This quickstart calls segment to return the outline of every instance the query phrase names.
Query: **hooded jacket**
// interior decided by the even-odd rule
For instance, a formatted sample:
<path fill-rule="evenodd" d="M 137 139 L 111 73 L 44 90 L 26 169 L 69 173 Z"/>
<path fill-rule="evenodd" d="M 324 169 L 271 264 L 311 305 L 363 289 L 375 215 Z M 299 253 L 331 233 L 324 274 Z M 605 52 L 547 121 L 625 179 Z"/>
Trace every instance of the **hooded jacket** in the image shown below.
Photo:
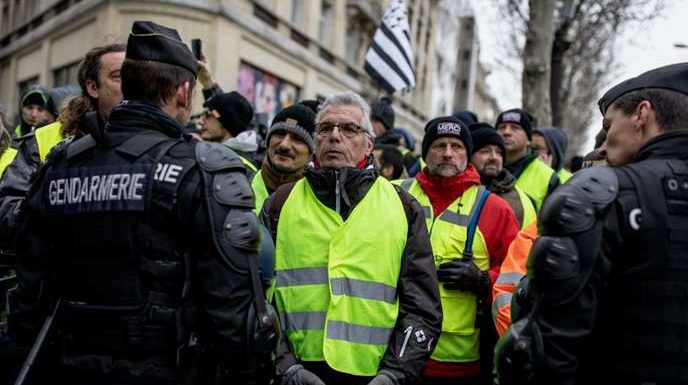
<path fill-rule="evenodd" d="M 43 101 L 42 107 L 47 109 L 49 104 L 49 95 L 48 91 L 44 88 L 39 86 L 34 86 L 27 90 L 22 96 L 19 105 L 19 124 L 15 127 L 14 134 L 15 138 L 18 138 L 30 133 L 36 128 L 46 124 L 48 122 L 38 122 L 38 124 L 34 126 L 25 121 L 23 117 L 22 110 L 25 101 L 30 95 L 37 94 Z"/>
<path fill-rule="evenodd" d="M 433 350 L 410 343 L 404 347 L 404 341 L 407 337 L 404 331 L 409 324 L 422 325 L 427 339 L 437 341 L 440 333 L 442 313 L 434 261 L 425 223 L 424 214 L 418 203 L 406 192 L 397 187 L 398 194 L 404 208 L 408 223 L 408 233 L 406 246 L 402 260 L 401 272 L 398 281 L 399 314 L 386 351 L 379 365 L 379 371 L 383 370 L 393 375 L 400 385 L 416 382 Z M 369 158 L 362 168 L 347 167 L 339 169 L 307 167 L 304 176 L 320 202 L 330 208 L 338 211 L 345 221 L 351 211 L 365 196 L 379 176 L 372 166 L 373 159 Z M 260 218 L 272 234 L 273 240 L 277 239 L 278 220 L 283 206 L 295 184 L 289 183 L 279 187 L 265 202 Z M 342 381 L 347 378 L 350 384 L 367 384 L 370 379 L 346 375 L 335 371 L 322 362 L 303 362 L 303 366 L 317 374 L 325 381 Z M 278 350 L 277 367 L 278 374 L 283 374 L 290 366 L 299 363 L 284 338 Z M 370 218 L 371 227 L 375 225 L 375 218 Z"/>
<path fill-rule="evenodd" d="M 545 139 L 545 141 L 552 155 L 552 163 L 551 167 L 557 172 L 564 167 L 566 154 L 568 143 L 567 137 L 565 133 L 561 128 L 555 127 L 542 127 L 534 130 L 534 133 L 540 133 Z"/>

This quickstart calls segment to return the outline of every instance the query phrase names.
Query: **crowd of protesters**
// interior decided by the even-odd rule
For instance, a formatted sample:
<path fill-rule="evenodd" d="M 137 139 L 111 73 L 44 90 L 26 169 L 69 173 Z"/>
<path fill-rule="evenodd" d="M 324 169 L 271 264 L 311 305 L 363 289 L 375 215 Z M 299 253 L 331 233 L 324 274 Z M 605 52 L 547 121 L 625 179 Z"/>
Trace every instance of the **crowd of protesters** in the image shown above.
<path fill-rule="evenodd" d="M 10 125 L 8 111 L 0 110 L 0 237 L 2 288 L 2 338 L 0 344 L 0 381 L 34 383 L 183 384 L 382 385 L 593 384 L 688 383 L 686 242 L 688 231 L 688 63 L 654 69 L 611 88 L 598 102 L 605 121 L 591 153 L 567 162 L 567 138 L 563 128 L 538 126 L 536 117 L 520 107 L 502 111 L 494 122 L 485 122 L 471 110 L 428 119 L 419 148 L 409 130 L 395 125 L 394 101 L 388 96 L 369 102 L 350 90 L 319 100 L 302 100 L 279 111 L 263 133 L 255 126 L 253 105 L 237 91 L 226 92 L 213 80 L 206 59 L 196 59 L 175 30 L 150 22 L 134 22 L 127 42 L 89 49 L 78 68 L 78 86 L 54 88 L 32 87 L 22 93 L 16 127 Z M 204 98 L 201 114 L 192 117 L 194 90 L 201 88 Z"/>

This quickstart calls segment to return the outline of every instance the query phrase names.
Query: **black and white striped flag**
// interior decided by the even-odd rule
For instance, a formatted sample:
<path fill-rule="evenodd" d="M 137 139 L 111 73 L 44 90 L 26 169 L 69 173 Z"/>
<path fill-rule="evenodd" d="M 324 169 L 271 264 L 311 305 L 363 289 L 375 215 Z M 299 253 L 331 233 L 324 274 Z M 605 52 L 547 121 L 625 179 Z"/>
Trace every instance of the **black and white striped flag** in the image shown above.
<path fill-rule="evenodd" d="M 366 55 L 364 69 L 376 82 L 390 94 L 400 90 L 406 90 L 415 87 L 415 72 L 410 42 L 409 25 L 405 0 L 393 0 L 384 15 L 382 21 L 375 34 L 371 45 Z"/>

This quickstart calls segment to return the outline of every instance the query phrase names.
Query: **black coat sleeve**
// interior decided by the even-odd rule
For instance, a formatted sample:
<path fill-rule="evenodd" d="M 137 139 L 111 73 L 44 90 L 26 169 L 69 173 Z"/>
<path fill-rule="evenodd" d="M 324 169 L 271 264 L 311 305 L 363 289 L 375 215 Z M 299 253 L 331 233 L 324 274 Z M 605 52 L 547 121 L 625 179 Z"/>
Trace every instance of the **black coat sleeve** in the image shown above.
<path fill-rule="evenodd" d="M 14 242 L 21 219 L 21 206 L 28 192 L 34 177 L 40 165 L 40 161 L 37 144 L 34 136 L 28 136 L 20 143 L 16 157 L 6 169 L 0 182 L 0 248 L 5 249 L 10 249 L 14 248 Z"/>
<path fill-rule="evenodd" d="M 434 259 L 423 212 L 417 201 L 404 191 L 399 190 L 399 194 L 405 209 L 408 222 L 408 236 L 398 285 L 399 305 L 399 314 L 386 352 L 380 364 L 379 370 L 389 372 L 397 379 L 400 384 L 415 383 L 421 375 L 427 361 L 430 357 L 440 336 L 442 320 L 442 312 Z"/>
<path fill-rule="evenodd" d="M 279 188 L 267 198 L 259 215 L 259 221 L 266 227 L 270 234 L 273 242 L 276 242 L 278 221 L 281 210 L 293 186 L 293 182 L 279 187 Z M 281 337 L 276 353 L 276 374 L 279 378 L 292 366 L 299 363 L 293 352 L 285 335 L 285 330 L 282 330 L 283 339 Z"/>
<path fill-rule="evenodd" d="M 581 381 L 581 376 L 588 375 L 589 364 L 586 360 L 593 356 L 595 323 L 607 292 L 606 286 L 611 266 L 611 256 L 623 241 L 622 212 L 617 204 L 600 197 L 595 190 L 585 190 L 581 187 L 589 176 L 595 174 L 595 169 L 588 169 L 585 173 L 571 180 L 559 188 L 548 198 L 539 216 L 539 236 L 531 250 L 528 263 L 528 280 L 518 300 L 521 311 L 498 344 L 495 353 L 500 383 L 505 384 L 519 383 L 524 378 L 535 376 L 532 383 L 543 384 L 572 385 L 591 381 Z M 593 179 L 594 185 L 609 186 L 613 183 L 603 174 Z M 586 214 L 579 213 L 594 213 L 594 220 L 588 222 L 579 220 Z M 530 357 L 526 359 L 522 346 L 529 346 Z M 585 201 L 569 198 L 586 195 L 591 198 Z M 592 201 L 598 202 L 594 207 Z"/>
<path fill-rule="evenodd" d="M 252 384 L 259 382 L 261 372 L 267 363 L 266 358 L 253 350 L 249 327 L 254 311 L 254 297 L 248 265 L 248 258 L 256 255 L 244 250 L 233 247 L 226 253 L 232 261 L 227 260 L 212 238 L 213 224 L 208 212 L 208 204 L 201 171 L 197 168 L 187 173 L 181 187 L 178 212 L 179 220 L 186 224 L 186 230 L 190 240 L 191 278 L 200 320 L 199 326 L 200 338 L 205 354 L 202 360 L 218 368 L 218 380 L 241 383 Z"/>

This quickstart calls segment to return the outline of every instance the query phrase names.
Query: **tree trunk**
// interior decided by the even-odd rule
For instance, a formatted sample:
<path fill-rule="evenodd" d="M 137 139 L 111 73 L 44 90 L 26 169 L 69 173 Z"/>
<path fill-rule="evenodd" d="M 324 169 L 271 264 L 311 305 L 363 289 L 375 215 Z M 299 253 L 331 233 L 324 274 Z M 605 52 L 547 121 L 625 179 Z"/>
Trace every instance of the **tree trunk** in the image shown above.
<path fill-rule="evenodd" d="M 522 94 L 523 108 L 535 116 L 537 126 L 552 125 L 550 90 L 550 71 L 554 26 L 554 17 L 555 1 L 547 0 L 529 0 L 529 18 L 526 31 L 526 41 L 523 59 Z"/>

